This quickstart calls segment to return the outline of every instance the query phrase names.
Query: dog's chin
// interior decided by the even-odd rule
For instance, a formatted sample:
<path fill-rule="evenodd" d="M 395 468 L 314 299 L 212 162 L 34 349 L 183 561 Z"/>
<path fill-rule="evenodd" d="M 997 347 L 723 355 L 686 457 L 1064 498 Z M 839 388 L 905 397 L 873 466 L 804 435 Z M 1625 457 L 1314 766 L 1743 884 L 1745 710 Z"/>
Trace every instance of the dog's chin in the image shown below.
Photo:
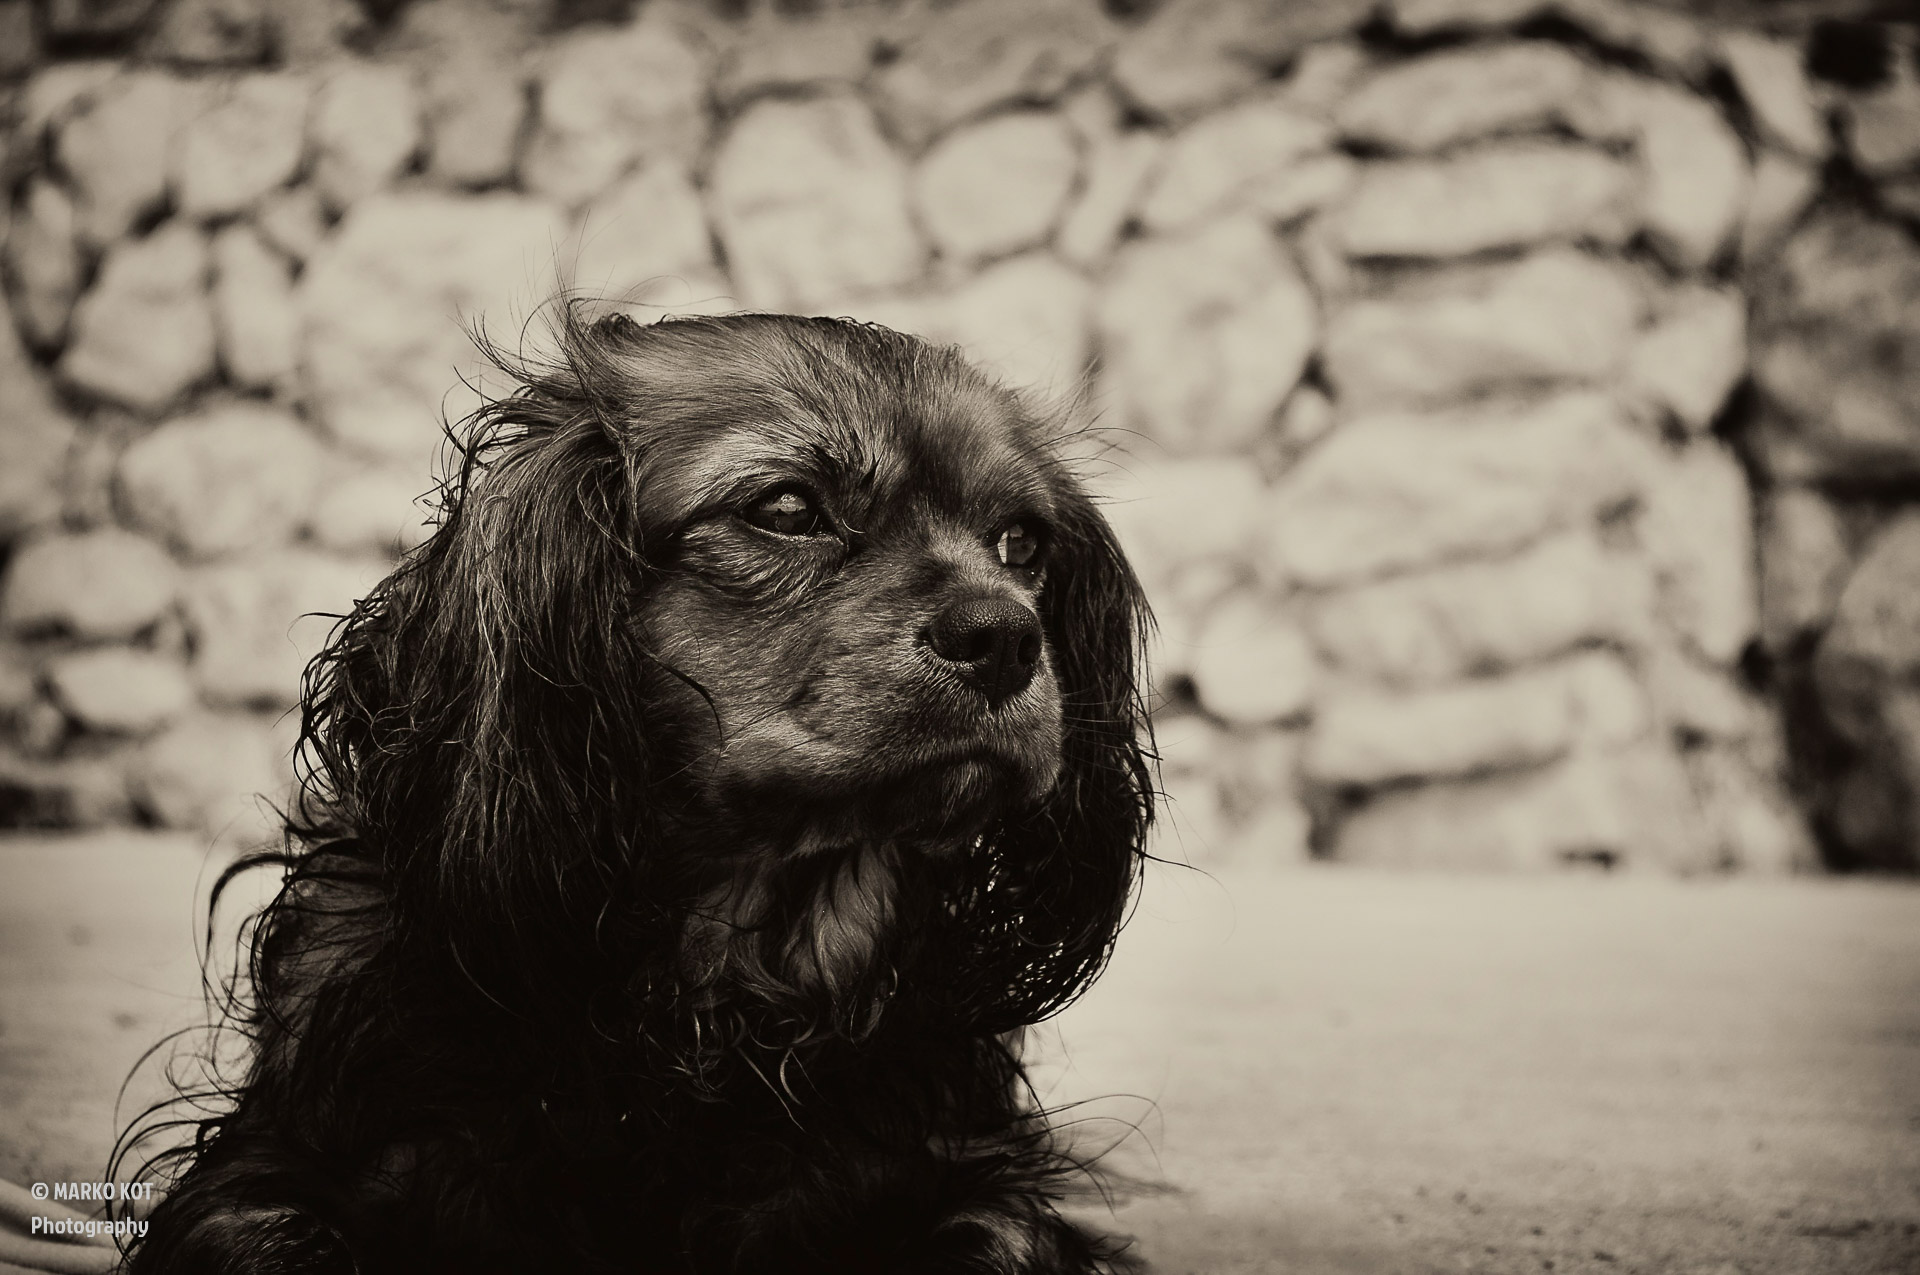
<path fill-rule="evenodd" d="M 800 852 L 882 843 L 937 856 L 959 851 L 1000 820 L 1031 806 L 1050 790 L 1054 776 L 1051 769 L 1042 777 L 1013 761 L 987 753 L 972 753 L 904 768 L 832 796 L 794 794 L 792 809 L 801 822 L 790 845 Z"/>
<path fill-rule="evenodd" d="M 876 830 L 892 829 L 893 839 L 939 852 L 968 843 L 994 822 L 1033 804 L 1051 787 L 1052 774 L 1045 775 L 1045 782 L 1018 765 L 987 754 L 973 754 L 946 761 L 928 763 L 883 782 L 864 804 Z"/>
<path fill-rule="evenodd" d="M 754 769 L 718 777 L 703 804 L 722 821 L 728 812 L 752 811 L 760 841 L 801 853 L 860 845 L 891 844 L 922 853 L 941 854 L 969 845 L 997 822 L 1035 806 L 1051 792 L 1060 771 L 1057 757 L 1011 754 L 987 747 L 973 747 L 902 759 L 874 758 L 866 765 L 839 765 L 827 771 L 791 764 L 800 759 L 788 752 L 785 770 Z"/>

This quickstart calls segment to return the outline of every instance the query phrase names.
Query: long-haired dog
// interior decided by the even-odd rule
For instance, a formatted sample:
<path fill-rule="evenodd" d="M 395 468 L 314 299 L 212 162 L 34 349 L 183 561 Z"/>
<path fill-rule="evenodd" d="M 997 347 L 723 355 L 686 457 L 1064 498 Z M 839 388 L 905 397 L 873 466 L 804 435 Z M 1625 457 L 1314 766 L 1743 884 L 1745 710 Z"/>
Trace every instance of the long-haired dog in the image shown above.
<path fill-rule="evenodd" d="M 1092 1273 L 1126 1260 L 1055 1211 L 1076 1164 L 1025 1083 L 1018 1033 L 1071 1001 L 1103 968 L 1135 885 L 1152 804 L 1137 663 L 1145 614 L 1138 587 L 1101 516 L 1050 448 L 1048 424 L 949 350 L 869 325 L 772 315 L 586 324 L 567 317 L 560 354 L 468 424 L 438 530 L 345 619 L 304 685 L 301 792 L 290 823 L 284 887 L 253 927 L 244 1026 L 251 1062 L 227 1109 L 203 1122 L 130 1265 L 139 1275 L 280 1272 Z"/>

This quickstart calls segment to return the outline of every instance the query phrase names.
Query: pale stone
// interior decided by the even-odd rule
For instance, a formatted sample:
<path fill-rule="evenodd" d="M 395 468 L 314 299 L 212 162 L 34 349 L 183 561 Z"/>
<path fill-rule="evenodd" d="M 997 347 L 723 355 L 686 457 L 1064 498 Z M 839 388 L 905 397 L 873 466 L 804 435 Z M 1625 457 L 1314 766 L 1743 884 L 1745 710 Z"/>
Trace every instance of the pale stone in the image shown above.
<path fill-rule="evenodd" d="M 1209 718 L 1196 712 L 1166 712 L 1155 720 L 1154 743 L 1162 773 L 1171 777 L 1200 776 L 1215 779 L 1222 773 L 1231 745 L 1231 733 Z"/>
<path fill-rule="evenodd" d="M 1920 223 L 1920 177 L 1884 180 L 1877 184 L 1877 193 L 1881 204 L 1888 212 L 1911 223 Z"/>
<path fill-rule="evenodd" d="M 960 345 L 968 357 L 1013 387 L 1034 390 L 1051 399 L 1069 398 L 1080 390 L 1086 373 L 1090 286 L 1082 276 L 1044 254 L 1028 254 L 987 268 L 947 297 L 928 335 Z"/>
<path fill-rule="evenodd" d="M 1325 123 L 1297 113 L 1269 99 L 1237 105 L 1208 116 L 1181 131 L 1167 147 L 1159 169 L 1139 212 L 1146 227 L 1159 231 L 1184 229 L 1215 213 L 1240 203 L 1250 188 L 1283 171 L 1308 154 L 1325 150 L 1331 137 Z"/>
<path fill-rule="evenodd" d="M 750 305 L 775 310 L 802 310 L 837 298 L 904 285 L 923 271 L 925 252 L 908 213 L 906 167 L 879 133 L 868 110 L 857 98 L 836 95 L 802 102 L 762 101 L 749 108 L 723 143 L 714 161 L 709 190 L 713 213 L 735 282 Z"/>
<path fill-rule="evenodd" d="M 270 806 L 286 797 L 279 754 L 282 750 L 271 724 L 260 716 L 236 713 L 197 713 L 186 716 L 144 743 L 130 771 L 136 801 L 164 827 L 211 832 L 223 843 L 247 845 L 272 837 L 279 823 Z"/>
<path fill-rule="evenodd" d="M 1640 652 L 1640 666 L 1662 723 L 1679 738 L 1743 743 L 1754 737 L 1757 724 L 1774 711 L 1736 687 L 1728 670 L 1711 667 L 1673 643 L 1657 642 Z"/>
<path fill-rule="evenodd" d="M 1344 153 L 1330 153 L 1306 157 L 1261 179 L 1246 191 L 1244 202 L 1247 206 L 1275 223 L 1287 223 L 1333 204 L 1346 196 L 1357 182 L 1362 165 Z"/>
<path fill-rule="evenodd" d="M 1035 394 L 1042 409 L 1076 399 L 1083 387 L 1088 344 L 1087 315 L 1091 287 L 1081 275 L 1041 252 L 1004 260 L 980 272 L 950 293 L 938 295 L 864 297 L 818 308 L 816 313 L 870 323 L 919 336 L 934 343 L 958 345 L 969 359 L 1010 387 Z"/>
<path fill-rule="evenodd" d="M 1216 222 L 1188 235 L 1144 240 L 1128 245 L 1117 259 L 1098 308 L 1109 390 L 1125 427 L 1138 429 L 1173 452 L 1244 447 L 1263 431 L 1298 380 L 1317 338 L 1317 308 L 1312 294 L 1267 228 L 1255 218 L 1237 217 Z"/>
<path fill-rule="evenodd" d="M 486 186 L 512 177 L 528 106 L 527 85 L 511 60 L 464 48 L 445 63 L 427 68 L 423 94 L 427 129 L 430 136 L 428 174 L 443 182 L 464 186 Z"/>
<path fill-rule="evenodd" d="M 128 638 L 156 622 L 173 606 L 177 585 L 172 561 L 154 542 L 120 529 L 104 529 L 77 534 L 56 535 L 29 541 L 15 551 L 5 577 L 5 591 L 0 611 L 9 630 L 30 634 L 50 629 L 84 640 Z"/>
<path fill-rule="evenodd" d="M 1606 81 L 1607 112 L 1636 130 L 1642 179 L 1641 216 L 1650 240 L 1666 259 L 1683 268 L 1699 268 L 1712 261 L 1744 212 L 1751 179 L 1744 144 L 1713 104 L 1689 92 L 1644 78 L 1619 76 Z"/>
<path fill-rule="evenodd" d="M 1008 102 L 1050 102 L 1101 58 L 1114 30 L 1097 7 L 1072 0 L 979 0 L 939 10 L 915 33 L 901 53 L 874 77 L 874 97 L 894 133 L 916 147 L 946 127 Z"/>
<path fill-rule="evenodd" d="M 1155 594 L 1155 626 L 1148 635 L 1146 661 L 1150 684 L 1148 690 L 1149 702 L 1156 707 L 1185 700 L 1191 696 L 1191 668 L 1197 652 L 1197 633 L 1201 614 L 1193 607 L 1171 605 L 1164 595 Z"/>
<path fill-rule="evenodd" d="M 1197 864 L 1216 863 L 1231 841 L 1232 821 L 1217 783 L 1204 774 L 1182 774 L 1165 781 L 1149 845 L 1149 852 L 1173 863 Z"/>
<path fill-rule="evenodd" d="M 179 211 L 187 216 L 212 217 L 239 212 L 292 178 L 304 154 L 306 118 L 313 92 L 306 78 L 282 73 L 246 75 L 225 86 L 207 109 L 187 123 L 181 131 L 173 164 L 173 186 Z"/>
<path fill-rule="evenodd" d="M 1553 0 L 1390 0 L 1389 10 L 1394 27 L 1408 35 L 1423 36 L 1446 31 L 1496 29 L 1518 25 L 1550 8 Z"/>
<path fill-rule="evenodd" d="M 354 46 L 362 44 L 375 34 L 366 9 L 354 0 L 261 0 L 271 9 L 275 52 L 285 66 L 313 66 L 333 61 L 352 52 Z"/>
<path fill-rule="evenodd" d="M 1777 245 L 1819 193 L 1821 178 L 1818 169 L 1812 164 L 1771 151 L 1762 153 L 1754 168 L 1753 179 L 1739 234 L 1740 253 L 1744 261 L 1752 262 Z"/>
<path fill-rule="evenodd" d="M 1642 305 L 1631 281 L 1620 269 L 1573 250 L 1547 250 L 1515 262 L 1428 277 L 1411 294 L 1356 302 L 1335 313 L 1329 322 L 1323 357 L 1328 378 L 1348 406 L 1393 402 L 1445 402 L 1504 385 L 1562 382 L 1600 382 L 1613 378 L 1633 340 Z"/>
<path fill-rule="evenodd" d="M 1495 562 L 1466 564 L 1387 580 L 1321 596 L 1307 609 L 1307 628 L 1323 656 L 1345 673 L 1387 683 L 1411 685 L 1434 683 L 1538 661 L 1599 640 L 1633 647 L 1647 640 L 1653 608 L 1651 578 L 1636 560 L 1605 551 L 1591 532 L 1584 529 L 1549 537 L 1510 558 Z"/>
<path fill-rule="evenodd" d="M 1117 467 L 1101 485 L 1102 509 L 1131 562 L 1156 595 L 1170 577 L 1206 560 L 1238 561 L 1249 557 L 1271 498 L 1254 469 L 1235 456 L 1204 456 L 1158 460 Z"/>
<path fill-rule="evenodd" d="M 1626 382 L 1629 392 L 1663 408 L 1690 431 L 1700 434 L 1710 427 L 1729 393 L 1745 374 L 1747 358 L 1745 299 L 1739 294 L 1695 285 L 1681 289 L 1667 306 L 1666 312 L 1636 341 L 1626 360 Z"/>
<path fill-rule="evenodd" d="M 172 221 L 144 239 L 123 244 L 108 252 L 95 286 L 80 300 L 73 319 L 73 339 L 58 367 L 63 379 L 80 389 L 143 411 L 156 411 L 213 370 L 215 350 L 214 324 L 206 288 L 208 268 L 208 242 L 193 227 Z"/>
<path fill-rule="evenodd" d="M 1313 42 L 1299 52 L 1279 88 L 1279 99 L 1296 109 L 1322 117 L 1328 116 L 1373 62 L 1373 54 L 1353 37 Z"/>
<path fill-rule="evenodd" d="M 55 61 L 38 67 L 18 94 L 16 123 L 20 136 L 28 145 L 38 145 L 49 128 L 63 125 L 67 119 L 91 106 L 101 92 L 115 80 L 124 68 L 122 63 L 114 59 L 100 58 Z"/>
<path fill-rule="evenodd" d="M 1112 75 L 1123 93 L 1141 109 L 1168 118 L 1189 118 L 1260 85 L 1298 51 L 1318 41 L 1348 34 L 1362 25 L 1375 6 L 1375 0 L 1327 0 L 1309 5 L 1285 0 L 1169 0 L 1121 43 L 1113 58 Z"/>
<path fill-rule="evenodd" d="M 322 477 L 322 449 L 311 433 L 283 411 L 249 404 L 235 404 L 164 424 L 135 443 L 120 459 L 120 491 L 131 518 L 191 554 L 210 557 L 286 540 L 305 520 Z"/>
<path fill-rule="evenodd" d="M 326 212 L 317 193 L 309 186 L 303 185 L 268 198 L 255 214 L 254 221 L 262 239 L 296 262 L 304 262 L 314 255 L 325 241 L 329 229 Z"/>
<path fill-rule="evenodd" d="M 1748 874 L 1779 875 L 1819 869 L 1819 853 L 1803 817 L 1780 786 L 1755 774 L 1736 757 L 1720 749 L 1705 749 L 1687 755 L 1687 769 L 1700 796 L 1705 819 L 1716 840 L 1721 858 L 1719 867 Z"/>
<path fill-rule="evenodd" d="M 1446 50 L 1390 66 L 1370 76 L 1340 104 L 1334 121 L 1344 136 L 1366 143 L 1409 152 L 1432 152 L 1460 142 L 1497 134 L 1538 131 L 1565 120 L 1569 104 L 1588 89 L 1588 65 L 1563 45 L 1538 40 Z"/>
<path fill-rule="evenodd" d="M 1783 487 L 1770 492 L 1763 503 L 1760 524 L 1759 580 L 1761 631 L 1768 648 L 1777 654 L 1789 651 L 1800 636 L 1822 630 L 1831 618 L 1853 564 L 1842 522 L 1832 503 L 1820 493 L 1801 487 Z"/>
<path fill-rule="evenodd" d="M 235 385 L 270 389 L 291 384 L 299 365 L 299 328 L 289 264 L 262 243 L 256 232 L 240 224 L 220 231 L 212 242 L 215 277 L 213 295 L 221 365 Z"/>
<path fill-rule="evenodd" d="M 351 474 L 328 484 L 313 507 L 309 523 L 315 540 L 327 549 L 350 554 L 392 554 L 409 550 L 426 539 L 433 529 L 431 512 L 422 504 L 428 486 L 424 476 L 389 470 L 371 470 Z"/>
<path fill-rule="evenodd" d="M 566 205 L 577 205 L 601 193 L 638 161 L 663 155 L 692 162 L 706 136 L 706 53 L 669 20 L 642 20 L 625 28 L 583 27 L 551 44 L 538 77 L 538 122 L 521 165 L 522 179 L 530 190 Z"/>
<path fill-rule="evenodd" d="M 1647 737 L 1653 722 L 1652 706 L 1639 680 L 1618 655 L 1608 651 L 1591 650 L 1575 654 L 1559 666 L 1574 706 L 1577 746 L 1589 749 L 1611 750 L 1628 745 Z"/>
<path fill-rule="evenodd" d="M 1308 708 L 1316 670 L 1313 654 L 1294 617 L 1284 606 L 1250 591 L 1230 595 L 1213 608 L 1199 627 L 1191 675 L 1199 702 L 1210 714 L 1228 723 L 1254 725 L 1296 718 Z"/>
<path fill-rule="evenodd" d="M 1311 815 L 1299 801 L 1291 798 L 1276 798 L 1249 814 L 1238 829 L 1228 835 L 1220 856 L 1224 863 L 1254 867 L 1297 866 L 1307 863 L 1312 857 L 1311 844 L 1313 825 Z"/>
<path fill-rule="evenodd" d="M 706 279 L 715 272 L 712 240 L 701 201 L 685 168 L 676 159 L 662 158 L 649 162 L 589 206 L 581 220 L 577 249 L 570 264 L 571 285 L 591 296 L 622 297 L 659 276 L 696 275 Z"/>
<path fill-rule="evenodd" d="M 1803 157 L 1817 161 L 1824 159 L 1832 147 L 1828 125 L 1815 101 L 1803 68 L 1803 52 L 1796 44 L 1744 30 L 1734 29 L 1719 33 L 1719 50 L 1741 93 L 1761 127 L 1770 137 Z"/>
<path fill-rule="evenodd" d="M 1534 766 L 1562 756 L 1591 729 L 1606 741 L 1618 736 L 1620 678 L 1595 679 L 1587 662 L 1588 657 L 1540 669 L 1396 694 L 1365 690 L 1329 691 L 1321 697 L 1302 761 L 1305 775 L 1316 784 L 1338 787 L 1371 786 L 1416 778 L 1459 777 Z"/>
<path fill-rule="evenodd" d="M 1338 829 L 1334 858 L 1360 864 L 1409 868 L 1540 870 L 1595 862 L 1691 871 L 1710 866 L 1715 856 L 1713 841 L 1678 760 L 1666 749 L 1644 746 L 1611 755 L 1581 756 L 1540 772 L 1498 777 L 1474 784 L 1439 784 L 1379 796 L 1348 817 Z"/>
<path fill-rule="evenodd" d="M 274 37 L 265 0 L 175 0 L 161 8 L 157 24 L 150 28 L 144 45 L 147 55 L 163 61 L 202 66 L 258 62 L 269 53 Z"/>
<path fill-rule="evenodd" d="M 64 338 L 81 282 L 81 261 L 78 249 L 75 208 L 66 193 L 57 185 L 43 177 L 33 178 L 24 200 L 11 219 L 6 244 L 6 266 L 17 291 L 13 311 L 25 336 L 39 347 L 57 347 Z"/>
<path fill-rule="evenodd" d="M 484 325 L 494 333 L 516 335 L 553 288 L 555 247 L 568 237 L 561 212 L 543 202 L 506 194 L 460 197 L 422 192 L 376 195 L 357 204 L 303 274 L 296 296 L 304 321 L 306 382 L 326 432 L 364 453 L 404 461 L 424 473 L 441 439 L 440 419 L 461 420 L 479 405 L 482 394 L 509 390 L 476 351 L 463 324 Z"/>
<path fill-rule="evenodd" d="M 1303 452 L 1326 436 L 1337 423 L 1337 411 L 1330 398 L 1322 392 L 1310 386 L 1301 386 L 1287 401 L 1279 419 L 1278 441 L 1289 453 L 1296 454 Z"/>
<path fill-rule="evenodd" d="M 1659 576 L 1662 612 L 1675 631 L 1709 661 L 1724 666 L 1734 664 L 1759 625 L 1751 501 L 1745 476 L 1736 459 L 1720 443 L 1707 439 L 1693 443 L 1658 470 L 1647 492 L 1639 524 L 1640 535 Z"/>
<path fill-rule="evenodd" d="M 1063 221 L 1055 242 L 1056 252 L 1076 265 L 1092 266 L 1105 261 L 1132 217 L 1166 143 L 1161 137 L 1145 131 L 1127 131 L 1089 143 L 1082 189 Z"/>
<path fill-rule="evenodd" d="M 196 92 L 182 82 L 158 71 L 133 71 L 102 85 L 58 131 L 55 156 L 76 187 L 82 235 L 96 246 L 112 243 L 160 205 L 166 194 L 174 136 L 196 106 Z"/>
<path fill-rule="evenodd" d="M 736 105 L 762 93 L 803 88 L 823 84 L 852 84 L 861 80 L 872 65 L 879 42 L 877 28 L 861 14 L 830 11 L 795 20 L 760 10 L 750 17 L 745 32 L 724 58 L 715 77 L 714 94 L 723 104 Z"/>
<path fill-rule="evenodd" d="M 1359 271 L 1339 244 L 1332 228 L 1333 217 L 1324 215 L 1309 218 L 1291 232 L 1293 252 L 1302 272 L 1328 312 L 1333 312 L 1355 295 L 1359 288 Z"/>
<path fill-rule="evenodd" d="M 61 479 L 76 440 L 75 425 L 59 410 L 43 380 L 28 359 L 12 326 L 0 321 L 0 455 L 6 459 L 0 466 L 0 541 L 11 542 L 29 530 L 59 517 L 62 507 Z"/>
<path fill-rule="evenodd" d="M 1257 817 L 1261 810 L 1276 801 L 1291 801 L 1300 797 L 1300 763 L 1306 732 L 1300 729 L 1260 726 L 1221 732 L 1207 771 L 1218 779 L 1228 809 L 1238 817 Z"/>
<path fill-rule="evenodd" d="M 51 699 L 41 695 L 42 670 L 36 666 L 28 675 L 29 698 L 15 714 L 12 722 L 14 742 L 28 756 L 38 758 L 53 758 L 61 755 L 74 731 L 74 725 L 67 716 Z M 0 763 L 7 759 L 7 752 L 0 749 Z"/>
<path fill-rule="evenodd" d="M 1631 229 L 1636 183 L 1631 169 L 1597 149 L 1533 142 L 1494 144 L 1442 160 L 1412 159 L 1364 166 L 1357 187 L 1344 206 L 1330 213 L 1336 241 L 1352 256 L 1448 257 L 1559 240 L 1590 239 L 1611 244 L 1624 240 Z"/>
<path fill-rule="evenodd" d="M 99 647 L 56 657 L 48 665 L 47 678 L 55 697 L 66 713 L 86 729 L 113 734 L 140 734 L 152 731 L 180 714 L 192 703 L 193 691 L 182 667 L 174 660 L 156 654 L 119 647 Z"/>
<path fill-rule="evenodd" d="M 214 703 L 283 706 L 297 702 L 302 669 L 323 646 L 335 623 L 386 574 L 388 563 L 378 559 L 348 559 L 296 550 L 283 550 L 240 561 L 201 568 L 189 576 L 184 589 L 185 606 L 194 640 L 193 674 L 204 696 Z"/>
<path fill-rule="evenodd" d="M 999 256 L 1040 243 L 1055 225 L 1076 179 L 1078 155 L 1068 128 L 1055 114 L 1022 112 L 1002 115 L 957 130 L 937 142 L 920 163 L 913 180 L 915 203 L 922 223 L 944 255 L 965 261 Z"/>
<path fill-rule="evenodd" d="M 1588 31 L 1600 43 L 1640 54 L 1657 65 L 1680 73 L 1683 78 L 1696 82 L 1706 79 L 1713 65 L 1715 50 L 1713 35 L 1702 24 L 1669 7 L 1626 0 L 1553 0 L 1553 8 L 1563 17 Z"/>
<path fill-rule="evenodd" d="M 17 643 L 0 648 L 0 719 L 12 720 L 18 729 L 19 720 L 42 704 L 38 683 L 37 661 L 30 661 Z"/>
<path fill-rule="evenodd" d="M 336 210 L 343 209 L 391 184 L 419 151 L 422 141 L 421 103 L 410 72 L 405 67 L 357 61 L 340 64 L 320 85 L 314 99 L 308 126 L 313 156 L 313 185 L 325 203 Z"/>
<path fill-rule="evenodd" d="M 1861 168 L 1873 176 L 1898 173 L 1920 163 L 1920 83 L 1911 75 L 1897 76 L 1891 85 L 1876 92 L 1852 95 L 1844 102 L 1848 121 L 1847 137 L 1853 155 Z"/>
<path fill-rule="evenodd" d="M 1264 554 L 1275 577 L 1325 587 L 1460 557 L 1510 552 L 1554 528 L 1576 524 L 1632 498 L 1644 482 L 1640 445 L 1614 404 L 1598 394 L 1570 394 L 1531 404 L 1490 403 L 1443 413 L 1381 413 L 1345 422 L 1277 483 L 1264 527 Z"/>

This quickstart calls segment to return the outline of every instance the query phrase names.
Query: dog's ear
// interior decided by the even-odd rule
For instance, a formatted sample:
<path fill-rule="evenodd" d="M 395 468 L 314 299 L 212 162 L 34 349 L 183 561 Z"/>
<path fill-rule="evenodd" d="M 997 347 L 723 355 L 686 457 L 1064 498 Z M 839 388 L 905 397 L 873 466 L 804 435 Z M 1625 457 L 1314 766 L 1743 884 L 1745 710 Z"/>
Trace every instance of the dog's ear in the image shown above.
<path fill-rule="evenodd" d="M 959 990 L 961 1012 L 984 1030 L 1008 1030 L 1040 1020 L 1066 1005 L 1098 975 L 1112 949 L 1140 869 L 1153 805 L 1144 686 L 1144 647 L 1150 616 L 1140 587 L 1103 515 L 1077 487 L 1065 483 L 1039 607 L 1063 701 L 1062 771 L 1056 788 L 1038 807 L 1013 820 L 978 849 L 953 914 L 957 935 L 972 950 L 961 964 L 972 987 Z"/>
<path fill-rule="evenodd" d="M 556 935 L 598 941 L 597 918 L 610 898 L 622 894 L 648 831 L 645 659 L 632 617 L 646 569 L 639 553 L 627 460 L 578 383 L 557 371 L 485 409 L 458 437 L 463 462 L 444 490 L 442 527 L 349 616 L 308 671 L 303 702 L 304 795 L 294 830 L 311 841 L 350 835 L 365 842 L 387 875 L 392 904 L 430 952 L 449 956 L 491 996 L 554 987 L 555 962 L 592 956 L 550 950 Z"/>

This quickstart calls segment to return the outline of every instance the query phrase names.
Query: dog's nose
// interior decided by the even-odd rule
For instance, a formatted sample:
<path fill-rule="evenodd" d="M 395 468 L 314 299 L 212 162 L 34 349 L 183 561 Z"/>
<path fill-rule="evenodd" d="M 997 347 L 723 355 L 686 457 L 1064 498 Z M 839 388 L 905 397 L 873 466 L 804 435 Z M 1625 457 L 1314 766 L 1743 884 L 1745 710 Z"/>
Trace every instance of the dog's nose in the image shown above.
<path fill-rule="evenodd" d="M 937 655 L 959 666 L 963 676 L 981 690 L 995 707 L 1029 685 L 1041 654 L 1041 631 L 1038 618 L 1029 607 L 1009 599 L 978 598 L 950 605 L 935 618 L 928 632 L 929 644 Z"/>

